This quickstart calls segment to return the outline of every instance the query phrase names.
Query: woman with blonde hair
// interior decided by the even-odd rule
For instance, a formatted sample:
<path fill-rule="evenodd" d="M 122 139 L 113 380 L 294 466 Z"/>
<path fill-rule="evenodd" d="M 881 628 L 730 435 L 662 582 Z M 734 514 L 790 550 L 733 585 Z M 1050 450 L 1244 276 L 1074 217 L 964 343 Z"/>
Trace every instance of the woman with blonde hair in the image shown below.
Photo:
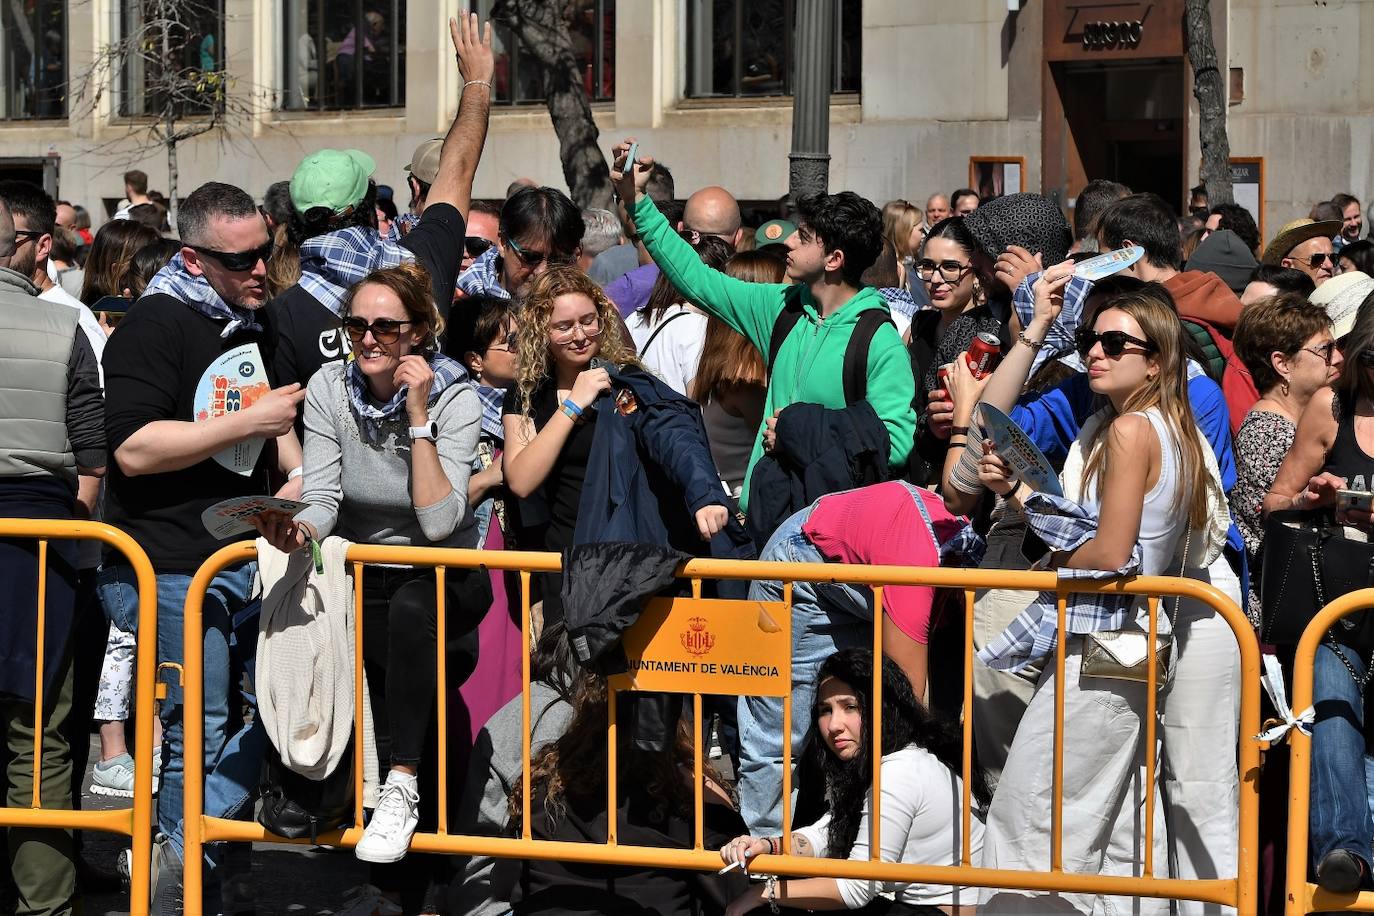
<path fill-rule="evenodd" d="M 1065 502 L 1039 493 L 1012 474 L 988 443 L 979 469 L 982 482 L 1031 517 L 1047 514 L 1078 519 L 1082 532 L 1065 544 L 1053 544 L 1052 565 L 1102 574 L 1181 575 L 1204 579 L 1225 538 L 1217 507 L 1224 497 L 1188 400 L 1184 334 L 1168 291 L 1156 283 L 1110 298 L 1077 340 L 1092 389 L 1106 405 L 1085 424 L 1068 457 L 1062 477 Z M 1144 603 L 1072 595 L 1068 633 L 1057 633 L 1054 607 L 1037 602 L 978 656 L 992 667 L 1010 671 L 1046 655 L 1058 639 L 1065 639 L 1065 678 L 1059 685 L 1053 665 L 1047 665 L 1015 737 L 989 812 L 983 865 L 996 868 L 1040 869 L 1049 856 L 1055 822 L 1043 802 L 1051 793 L 1056 692 L 1062 691 L 1065 757 L 1061 827 L 1066 870 L 1089 874 L 1140 876 L 1146 799 L 1154 805 L 1154 862 L 1178 867 L 1166 844 L 1165 823 L 1206 831 L 1207 816 L 1235 809 L 1235 741 L 1227 738 L 1230 769 L 1223 767 L 1201 811 L 1191 785 L 1177 787 L 1166 822 L 1161 787 L 1144 785 L 1146 681 L 1099 674 L 1085 651 L 1102 633 L 1148 634 L 1149 618 Z M 1217 752 L 1210 739 L 1190 735 L 1199 725 L 1190 704 L 1202 681 L 1213 687 L 1212 703 L 1227 710 L 1234 701 L 1235 644 L 1226 659 L 1208 642 L 1193 650 L 1188 672 L 1181 661 L 1189 641 L 1209 641 L 1212 610 L 1192 603 L 1160 601 L 1157 605 L 1159 634 L 1178 638 L 1173 675 L 1159 682 L 1163 745 L 1160 769 L 1168 780 L 1183 756 Z M 997 372 L 1019 384 L 1060 305 L 1073 265 L 1066 261 L 1047 270 L 1035 287 L 1036 313 Z M 983 894 L 987 912 L 1061 912 L 1066 903 L 1085 913 L 1118 906 L 1144 912 L 1168 912 L 1167 901 L 1108 901 L 1092 894 L 1049 897 L 1005 890 Z M 1228 875 L 1225 848 L 1214 850 L 1221 876 Z M 1187 682 L 1188 696 L 1177 696 L 1180 682 Z"/>

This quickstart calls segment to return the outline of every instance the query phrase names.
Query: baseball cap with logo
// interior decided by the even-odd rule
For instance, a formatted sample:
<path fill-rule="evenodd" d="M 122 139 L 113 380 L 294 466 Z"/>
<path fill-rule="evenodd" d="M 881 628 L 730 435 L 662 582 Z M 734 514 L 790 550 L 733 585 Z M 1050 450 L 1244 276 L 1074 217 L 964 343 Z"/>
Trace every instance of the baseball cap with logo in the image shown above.
<path fill-rule="evenodd" d="M 410 162 L 404 169 L 425 185 L 432 185 L 437 177 L 440 163 L 440 155 L 443 144 L 443 139 L 432 139 L 424 142 L 416 148 Z"/>
<path fill-rule="evenodd" d="M 780 244 L 797 231 L 796 225 L 789 221 L 780 219 L 774 219 L 765 223 L 755 231 L 755 244 L 759 247 L 771 244 Z"/>
<path fill-rule="evenodd" d="M 322 149 L 306 157 L 296 169 L 290 181 L 289 188 L 292 204 L 298 213 L 304 214 L 313 209 L 323 207 L 337 214 L 361 202 L 367 194 L 369 180 L 376 169 L 375 161 L 367 154 L 355 149 L 346 150 Z"/>

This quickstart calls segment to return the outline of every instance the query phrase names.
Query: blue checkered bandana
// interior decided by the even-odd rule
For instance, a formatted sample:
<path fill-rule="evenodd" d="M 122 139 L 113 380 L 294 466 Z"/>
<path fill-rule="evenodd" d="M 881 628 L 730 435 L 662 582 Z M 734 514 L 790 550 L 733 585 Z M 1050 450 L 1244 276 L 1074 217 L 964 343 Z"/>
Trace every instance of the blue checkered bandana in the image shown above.
<path fill-rule="evenodd" d="M 212 320 L 226 322 L 220 334 L 221 338 L 228 338 L 240 330 L 263 331 L 262 325 L 257 321 L 252 309 L 240 306 L 231 306 L 223 300 L 203 275 L 193 275 L 186 268 L 182 254 L 178 252 L 169 263 L 155 274 L 140 298 L 155 294 L 165 294 L 181 301 Z"/>
<path fill-rule="evenodd" d="M 342 316 L 343 301 L 349 288 L 376 270 L 393 267 L 415 259 L 414 254 L 397 243 L 381 236 L 377 230 L 364 227 L 350 227 L 307 239 L 300 247 L 301 271 L 300 286 L 337 315 Z"/>
<path fill-rule="evenodd" d="M 408 386 L 402 386 L 387 404 L 377 408 L 369 399 L 366 381 L 356 360 L 350 360 L 345 373 L 345 381 L 352 409 L 359 422 L 364 439 L 371 444 L 377 444 L 385 439 L 384 425 L 399 416 L 403 410 L 408 392 Z M 442 354 L 434 354 L 429 361 L 434 377 L 428 403 L 431 407 L 450 385 L 468 382 L 468 374 L 458 361 Z"/>

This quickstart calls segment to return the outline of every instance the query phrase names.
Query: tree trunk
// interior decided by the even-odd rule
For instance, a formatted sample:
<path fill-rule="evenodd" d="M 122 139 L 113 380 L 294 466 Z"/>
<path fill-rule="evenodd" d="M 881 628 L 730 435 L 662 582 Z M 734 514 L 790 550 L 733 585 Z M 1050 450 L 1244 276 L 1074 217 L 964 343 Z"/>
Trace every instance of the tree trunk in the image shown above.
<path fill-rule="evenodd" d="M 1199 129 L 1201 152 L 1200 180 L 1207 190 L 1209 205 L 1233 204 L 1229 140 L 1227 131 L 1225 88 L 1213 38 L 1209 0 L 1186 0 L 1184 19 L 1186 51 L 1192 66 L 1194 79 L 1193 91 L 1199 106 Z"/>
<path fill-rule="evenodd" d="M 498 0 L 492 11 L 493 19 L 510 28 L 526 52 L 537 61 L 544 74 L 548 110 L 560 145 L 560 160 L 571 197 L 578 206 L 613 209 L 613 198 L 607 162 L 598 142 L 599 136 L 563 12 L 564 4 L 553 0 Z"/>

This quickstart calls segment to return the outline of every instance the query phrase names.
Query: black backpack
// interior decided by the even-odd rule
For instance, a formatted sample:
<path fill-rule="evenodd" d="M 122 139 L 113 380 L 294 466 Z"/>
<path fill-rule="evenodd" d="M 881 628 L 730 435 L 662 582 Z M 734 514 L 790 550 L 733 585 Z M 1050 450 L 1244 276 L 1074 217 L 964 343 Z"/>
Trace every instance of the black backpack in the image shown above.
<path fill-rule="evenodd" d="M 260 789 L 262 802 L 257 821 L 273 834 L 290 839 L 308 838 L 315 844 L 319 835 L 349 824 L 353 817 L 354 782 L 353 773 L 354 752 L 352 742 L 336 767 L 325 779 L 316 781 L 287 768 L 282 762 L 277 750 L 269 740 L 265 755 Z"/>
<path fill-rule="evenodd" d="M 872 339 L 880 327 L 885 324 L 895 326 L 888 311 L 876 309 L 866 309 L 859 316 L 847 345 L 842 368 L 843 384 L 846 404 L 851 405 L 865 399 L 867 390 L 867 375 L 868 355 Z M 788 295 L 783 309 L 776 320 L 770 336 L 768 359 L 768 367 L 771 374 L 779 352 L 785 340 L 803 316 L 799 290 Z"/>

